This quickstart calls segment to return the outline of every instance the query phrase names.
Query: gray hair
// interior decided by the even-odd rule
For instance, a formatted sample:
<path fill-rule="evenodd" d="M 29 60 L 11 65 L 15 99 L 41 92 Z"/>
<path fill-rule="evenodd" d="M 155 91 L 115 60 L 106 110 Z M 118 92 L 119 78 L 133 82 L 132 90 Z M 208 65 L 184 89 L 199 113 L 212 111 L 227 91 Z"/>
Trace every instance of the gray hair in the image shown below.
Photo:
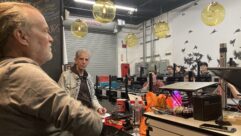
<path fill-rule="evenodd" d="M 75 56 L 75 58 L 77 58 L 81 55 L 79 54 L 86 53 L 87 53 L 90 59 L 91 54 L 89 50 L 87 49 L 79 49 L 81 50 L 77 50 Z"/>
<path fill-rule="evenodd" d="M 22 10 L 25 9 L 29 8 L 30 9 L 34 9 L 39 11 L 39 10 L 31 5 L 26 3 L 12 2 L 4 2 L 0 3 L 0 57 L 1 55 L 3 46 L 7 43 L 7 40 L 12 33 L 13 33 L 15 29 L 20 27 L 25 28 L 29 27 L 30 24 L 29 23 L 26 18 L 24 13 L 22 13 Z"/>

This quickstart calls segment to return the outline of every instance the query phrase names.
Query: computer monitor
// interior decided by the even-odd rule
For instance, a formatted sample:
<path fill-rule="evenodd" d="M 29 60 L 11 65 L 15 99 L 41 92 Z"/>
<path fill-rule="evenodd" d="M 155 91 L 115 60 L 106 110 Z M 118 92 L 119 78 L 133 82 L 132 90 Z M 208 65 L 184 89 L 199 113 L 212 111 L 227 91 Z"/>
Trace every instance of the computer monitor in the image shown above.
<path fill-rule="evenodd" d="M 116 80 L 118 82 L 123 82 L 123 78 L 121 77 L 117 77 Z"/>
<path fill-rule="evenodd" d="M 137 82 L 142 86 L 146 81 L 147 83 L 147 77 L 137 77 L 136 82 L 137 84 Z"/>
<path fill-rule="evenodd" d="M 167 77 L 165 83 L 166 85 L 171 84 L 177 82 L 183 82 L 184 81 L 184 77 L 183 76 L 180 76 L 176 77 Z"/>
<path fill-rule="evenodd" d="M 209 74 L 204 75 L 196 76 L 195 79 L 196 82 L 211 82 L 212 80 L 212 76 Z"/>
<path fill-rule="evenodd" d="M 239 89 L 237 90 L 241 90 L 241 83 L 240 79 L 241 73 L 241 68 L 239 67 L 232 67 L 226 68 L 214 67 L 212 68 L 208 68 L 208 70 L 212 71 L 214 74 L 222 78 L 228 82 L 232 84 L 237 88 Z"/>
<path fill-rule="evenodd" d="M 164 80 L 164 75 L 157 75 L 157 79 L 160 80 Z"/>

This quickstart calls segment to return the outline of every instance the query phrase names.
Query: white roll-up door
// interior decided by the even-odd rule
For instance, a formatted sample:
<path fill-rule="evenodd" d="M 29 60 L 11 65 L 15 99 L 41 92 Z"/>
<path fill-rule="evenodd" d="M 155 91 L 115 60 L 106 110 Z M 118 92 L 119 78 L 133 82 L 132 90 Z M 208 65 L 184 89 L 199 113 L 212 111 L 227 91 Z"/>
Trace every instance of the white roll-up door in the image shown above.
<path fill-rule="evenodd" d="M 80 38 L 74 37 L 70 31 L 65 29 L 66 45 L 67 53 L 67 57 L 69 62 L 74 62 L 75 52 L 80 49 L 82 48 L 86 48 L 90 50 L 91 52 L 91 57 L 90 62 L 87 68 L 87 71 L 92 75 L 94 80 L 96 75 L 117 75 L 117 39 L 115 34 L 99 33 L 88 33 L 86 37 L 82 38 Z"/>

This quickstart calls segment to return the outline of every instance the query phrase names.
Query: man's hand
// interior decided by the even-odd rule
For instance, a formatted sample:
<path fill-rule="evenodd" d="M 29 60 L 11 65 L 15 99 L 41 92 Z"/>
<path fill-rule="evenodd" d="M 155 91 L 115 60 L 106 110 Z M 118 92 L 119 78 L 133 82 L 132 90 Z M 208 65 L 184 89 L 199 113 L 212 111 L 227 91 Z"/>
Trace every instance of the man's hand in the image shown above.
<path fill-rule="evenodd" d="M 97 111 L 99 114 L 105 114 L 107 111 L 107 109 L 103 107 L 102 108 L 98 108 Z"/>

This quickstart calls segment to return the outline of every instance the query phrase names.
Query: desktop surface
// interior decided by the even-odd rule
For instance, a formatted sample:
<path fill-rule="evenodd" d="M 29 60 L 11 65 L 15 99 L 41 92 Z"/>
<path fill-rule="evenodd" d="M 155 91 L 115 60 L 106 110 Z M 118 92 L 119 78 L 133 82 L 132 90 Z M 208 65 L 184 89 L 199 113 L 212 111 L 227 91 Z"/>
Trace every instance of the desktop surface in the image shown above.
<path fill-rule="evenodd" d="M 178 82 L 173 84 L 167 85 L 160 87 L 160 89 L 175 90 L 175 89 L 189 91 L 195 91 L 203 88 L 206 87 L 217 84 L 216 82 Z"/>

